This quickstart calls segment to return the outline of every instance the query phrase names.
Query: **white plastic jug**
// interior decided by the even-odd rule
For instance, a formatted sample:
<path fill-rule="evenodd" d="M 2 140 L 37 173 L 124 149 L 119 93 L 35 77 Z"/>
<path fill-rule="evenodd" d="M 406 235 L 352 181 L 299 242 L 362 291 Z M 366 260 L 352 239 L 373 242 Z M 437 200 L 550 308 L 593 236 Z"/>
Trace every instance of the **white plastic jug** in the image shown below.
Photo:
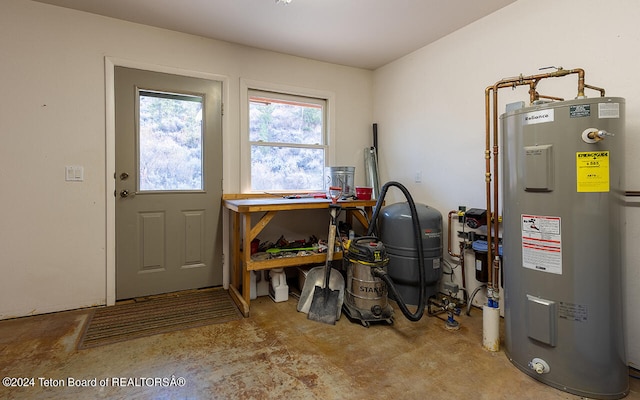
<path fill-rule="evenodd" d="M 281 267 L 276 269 L 273 269 L 269 271 L 270 278 L 269 296 L 276 302 L 282 302 L 288 300 L 288 286 L 286 280 L 286 275 Z"/>

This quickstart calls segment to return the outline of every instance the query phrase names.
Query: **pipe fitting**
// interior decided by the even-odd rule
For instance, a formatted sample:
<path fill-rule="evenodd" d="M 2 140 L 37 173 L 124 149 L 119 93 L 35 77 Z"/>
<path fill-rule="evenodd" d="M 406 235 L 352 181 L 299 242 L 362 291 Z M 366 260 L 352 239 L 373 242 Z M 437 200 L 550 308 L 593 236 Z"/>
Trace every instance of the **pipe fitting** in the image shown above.
<path fill-rule="evenodd" d="M 376 266 L 376 267 L 371 268 L 371 272 L 374 277 L 381 278 L 381 279 L 388 274 L 387 273 L 383 268 L 381 268 Z"/>
<path fill-rule="evenodd" d="M 604 130 L 600 130 L 596 128 L 588 128 L 582 132 L 582 140 L 587 143 L 592 144 L 604 140 L 605 137 L 610 136 L 615 136 L 615 134 L 609 132 Z"/>

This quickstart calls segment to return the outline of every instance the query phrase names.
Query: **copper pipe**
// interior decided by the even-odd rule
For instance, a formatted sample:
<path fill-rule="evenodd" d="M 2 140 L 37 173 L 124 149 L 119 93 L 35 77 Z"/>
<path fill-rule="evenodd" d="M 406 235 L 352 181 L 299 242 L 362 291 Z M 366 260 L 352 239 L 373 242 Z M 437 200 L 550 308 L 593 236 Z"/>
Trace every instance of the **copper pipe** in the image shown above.
<path fill-rule="evenodd" d="M 494 130 L 493 134 L 494 160 L 493 160 L 495 176 L 494 183 L 494 198 L 493 202 L 494 206 L 494 210 L 491 216 L 494 227 L 493 228 L 493 240 L 491 244 L 488 243 L 488 248 L 491 247 L 493 254 L 493 260 L 487 260 L 491 263 L 487 264 L 488 268 L 491 268 L 490 272 L 491 276 L 490 280 L 494 293 L 498 294 L 499 286 L 498 281 L 494 279 L 495 271 L 495 261 L 498 257 L 499 218 L 498 220 L 499 212 L 499 177 L 498 173 L 499 169 L 499 161 L 498 156 L 499 152 L 498 143 L 499 138 L 498 119 L 498 92 L 496 88 L 494 92 L 493 107 L 493 124 Z M 489 227 L 488 231 L 492 229 Z"/>
<path fill-rule="evenodd" d="M 530 88 L 529 91 L 530 99 L 530 103 L 532 104 L 538 100 L 539 100 L 540 96 L 536 89 L 539 81 L 539 78 L 538 80 L 532 81 L 529 84 Z"/>
<path fill-rule="evenodd" d="M 491 294 L 497 290 L 493 278 L 493 257 L 497 252 L 494 243 L 497 242 L 498 235 L 498 231 L 497 229 L 490 227 L 495 219 L 497 222 L 498 208 L 497 197 L 499 176 L 498 175 L 498 103 L 498 88 L 496 87 L 493 93 L 492 116 L 493 136 L 492 134 L 493 152 L 494 159 L 493 162 L 493 169 L 495 176 L 493 180 L 494 185 L 493 190 L 494 197 L 493 200 L 493 211 L 487 214 L 492 218 L 488 222 L 488 227 L 487 231 L 493 231 L 492 239 L 490 243 L 488 239 L 488 261 L 487 267 L 490 268 L 488 288 L 492 290 Z M 493 256 L 489 259 L 489 255 Z M 523 80 L 520 77 L 520 82 Z"/>
<path fill-rule="evenodd" d="M 491 249 L 492 239 L 490 226 L 491 222 L 491 190 L 491 164 L 490 160 L 491 156 L 490 148 L 491 142 L 490 136 L 491 138 L 490 107 L 490 94 L 495 91 L 495 86 L 493 87 L 487 87 L 485 90 L 485 126 L 486 130 L 485 149 L 485 163 L 486 171 L 485 175 L 486 195 L 486 201 L 487 223 L 488 227 L 487 232 L 487 259 L 491 261 Z"/>
<path fill-rule="evenodd" d="M 590 85 L 585 84 L 584 87 L 587 88 L 598 91 L 600 92 L 600 96 L 603 97 L 605 97 L 605 89 Z"/>
<path fill-rule="evenodd" d="M 542 95 L 538 94 L 538 99 L 543 98 L 558 101 L 564 101 L 564 98 L 561 98 L 552 96 Z"/>
<path fill-rule="evenodd" d="M 585 97 L 584 91 L 585 85 L 585 73 L 583 69 L 575 69 L 570 71 L 574 71 L 578 73 L 578 93 L 577 98 L 581 98 Z"/>

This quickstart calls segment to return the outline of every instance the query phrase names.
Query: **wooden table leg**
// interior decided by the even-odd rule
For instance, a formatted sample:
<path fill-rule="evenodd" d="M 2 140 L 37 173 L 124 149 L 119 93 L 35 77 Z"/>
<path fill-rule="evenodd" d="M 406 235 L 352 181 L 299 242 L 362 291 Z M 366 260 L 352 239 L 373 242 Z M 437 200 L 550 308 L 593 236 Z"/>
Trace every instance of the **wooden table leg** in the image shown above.
<path fill-rule="evenodd" d="M 244 300 L 244 299 L 241 294 L 236 287 L 232 286 L 230 286 L 230 288 L 229 293 L 232 299 L 238 307 L 240 311 L 243 315 L 245 318 L 250 316 L 249 315 L 249 306 Z"/>
<path fill-rule="evenodd" d="M 240 245 L 240 217 L 238 212 L 232 212 L 232 248 L 232 259 L 230 263 L 232 267 L 231 276 L 231 280 L 232 284 L 236 289 L 239 288 L 241 272 Z"/>
<path fill-rule="evenodd" d="M 243 213 L 242 215 L 244 226 L 244 231 L 242 259 L 241 265 L 242 275 L 242 291 L 243 297 L 248 307 L 250 305 L 251 285 L 251 277 L 250 272 L 247 267 L 251 259 L 251 213 Z"/>
<path fill-rule="evenodd" d="M 230 265 L 232 269 L 231 274 L 231 283 L 229 292 L 232 298 L 245 318 L 249 316 L 249 304 L 247 304 L 238 289 L 242 280 L 243 263 L 240 254 L 240 215 L 236 212 L 232 212 L 232 225 L 233 223 L 231 239 L 232 237 L 232 259 Z"/>

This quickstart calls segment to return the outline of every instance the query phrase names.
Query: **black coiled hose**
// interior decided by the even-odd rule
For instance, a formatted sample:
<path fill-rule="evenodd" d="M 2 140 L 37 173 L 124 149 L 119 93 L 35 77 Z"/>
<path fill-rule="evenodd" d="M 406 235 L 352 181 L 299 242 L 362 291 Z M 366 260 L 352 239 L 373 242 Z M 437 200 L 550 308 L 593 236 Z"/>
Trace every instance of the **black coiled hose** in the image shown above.
<path fill-rule="evenodd" d="M 426 282 L 424 270 L 424 260 L 422 238 L 422 233 L 416 208 L 411 195 L 404 185 L 394 181 L 390 181 L 383 186 L 379 197 L 368 229 L 367 236 L 372 236 L 376 228 L 377 220 L 385 197 L 389 187 L 394 186 L 401 190 L 408 202 L 411 214 L 415 239 L 417 243 L 420 289 L 419 296 L 418 307 L 415 313 L 411 313 L 407 306 L 395 287 L 393 282 L 384 269 L 377 267 L 372 269 L 373 275 L 378 277 L 386 283 L 393 295 L 404 316 L 411 321 L 418 321 L 423 317 L 425 306 L 425 298 Z"/>

